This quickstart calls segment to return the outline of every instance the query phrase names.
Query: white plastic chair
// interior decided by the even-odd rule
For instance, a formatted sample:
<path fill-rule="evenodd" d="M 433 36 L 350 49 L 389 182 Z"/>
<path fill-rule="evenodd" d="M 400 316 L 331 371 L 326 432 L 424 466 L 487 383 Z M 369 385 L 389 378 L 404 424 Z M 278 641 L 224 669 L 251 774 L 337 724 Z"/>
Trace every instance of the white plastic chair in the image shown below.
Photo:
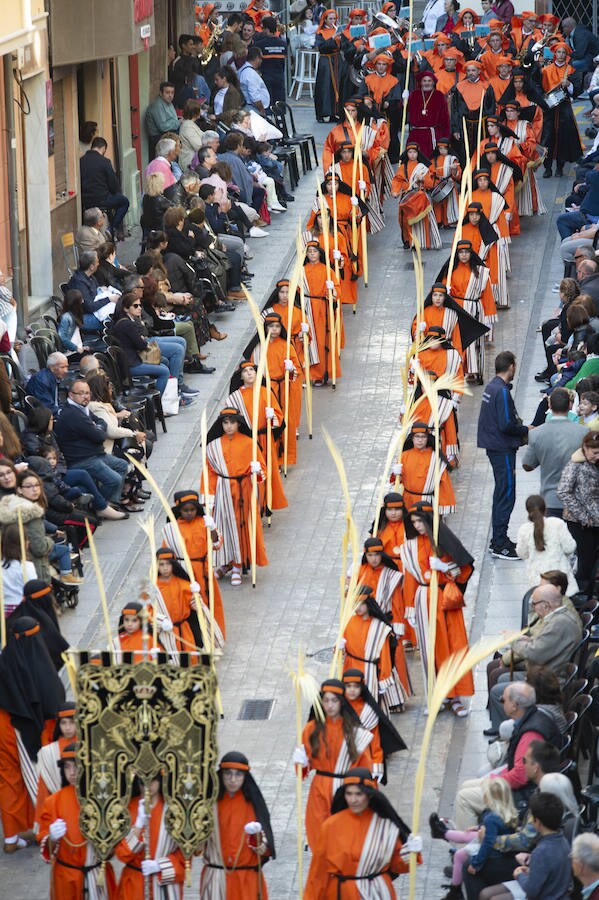
<path fill-rule="evenodd" d="M 304 86 L 308 86 L 310 98 L 313 98 L 313 87 L 316 82 L 316 74 L 319 54 L 317 50 L 312 50 L 299 48 L 296 53 L 293 79 L 289 96 L 293 96 L 294 88 L 296 91 L 296 99 L 299 100 L 303 92 Z"/>

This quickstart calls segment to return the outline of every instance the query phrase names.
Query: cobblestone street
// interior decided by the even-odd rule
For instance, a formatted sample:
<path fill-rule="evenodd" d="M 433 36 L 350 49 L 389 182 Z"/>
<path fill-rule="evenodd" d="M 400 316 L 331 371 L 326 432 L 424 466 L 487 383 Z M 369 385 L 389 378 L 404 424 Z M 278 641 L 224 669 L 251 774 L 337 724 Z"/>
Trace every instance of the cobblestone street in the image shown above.
<path fill-rule="evenodd" d="M 399 372 L 415 307 L 414 271 L 410 253 L 402 249 L 395 202 L 387 203 L 387 228 L 369 242 L 370 285 L 361 289 L 357 315 L 345 314 L 346 348 L 343 354 L 343 374 L 336 389 L 314 389 L 314 437 L 308 441 L 304 418 L 297 463 L 284 483 L 290 507 L 274 515 L 265 537 L 270 566 L 259 571 L 256 591 L 246 581 L 240 589 L 221 581 L 227 619 L 227 647 L 218 667 L 224 710 L 219 736 L 220 753 L 237 748 L 247 755 L 270 808 L 278 858 L 265 869 L 271 900 L 298 897 L 294 768 L 290 761 L 295 742 L 294 696 L 288 670 L 295 667 L 299 646 L 311 655 L 332 646 L 337 628 L 344 500 L 335 468 L 320 431 L 325 426 L 344 458 L 356 523 L 363 540 L 372 519 L 388 445 L 396 424 L 402 389 Z M 557 295 L 550 292 L 562 269 L 554 221 L 570 179 L 540 181 L 548 216 L 522 220 L 522 234 L 512 244 L 511 310 L 501 312 L 487 356 L 487 376 L 491 376 L 495 352 L 512 349 L 519 360 L 514 399 L 525 422 L 530 422 L 540 397 L 533 377 L 544 361 L 538 325 L 557 306 Z M 487 552 L 492 489 L 491 472 L 484 453 L 476 450 L 476 421 L 482 388 L 473 386 L 473 396 L 464 398 L 460 412 L 461 465 L 454 478 L 458 511 L 448 522 L 476 559 L 476 571 L 465 596 L 471 641 L 518 625 L 526 578 L 524 563 L 493 560 Z M 460 720 L 445 712 L 439 717 L 430 754 L 422 820 L 425 865 L 419 870 L 417 898 L 432 900 L 442 897 L 443 869 L 448 860 L 445 847 L 429 840 L 427 817 L 433 809 L 449 817 L 458 782 L 475 775 L 485 760 L 487 718 L 484 667 L 481 663 L 470 717 Z M 160 435 L 149 467 L 169 498 L 175 488 L 198 487 L 200 467 L 199 424 L 202 406 L 207 404 L 209 421 L 228 391 L 228 379 L 253 328 L 248 308 L 242 307 L 218 323 L 230 334 L 227 342 L 209 345 L 209 364 L 218 366 L 216 376 L 189 378 L 202 392 L 198 403 L 167 423 L 168 435 Z M 136 517 L 99 529 L 97 542 L 114 624 L 123 601 L 134 597 L 150 560 Z M 270 238 L 252 242 L 255 300 L 260 304 L 290 261 L 299 215 L 304 219 L 315 192 L 315 172 L 304 177 L 287 214 L 278 217 Z M 410 749 L 391 758 L 386 791 L 404 819 L 411 823 L 411 800 L 425 718 L 419 659 L 415 654 L 408 661 L 415 692 L 404 714 L 393 719 Z M 0 860 L 1 896 L 15 900 L 41 900 L 48 896 L 48 873 L 35 848 Z M 85 555 L 86 579 L 78 609 L 64 614 L 61 625 L 74 646 L 97 648 L 106 644 L 89 553 Z M 510 531 L 513 539 L 523 518 L 525 496 L 538 488 L 538 473 L 527 475 L 518 469 L 517 504 Z M 238 717 L 245 699 L 274 699 L 273 715 L 266 721 L 240 721 Z M 443 231 L 444 249 L 424 254 L 425 291 L 449 254 L 453 231 Z M 327 677 L 331 654 L 323 653 L 307 662 L 318 681 Z M 314 110 L 305 107 L 296 114 L 298 131 L 311 130 Z M 146 507 L 156 516 L 158 538 L 164 516 L 155 497 Z M 397 897 L 407 897 L 407 878 L 395 882 Z M 315 134 L 319 148 L 330 126 L 317 124 Z M 198 865 L 186 897 L 197 897 Z M 310 863 L 305 852 L 304 873 Z"/>

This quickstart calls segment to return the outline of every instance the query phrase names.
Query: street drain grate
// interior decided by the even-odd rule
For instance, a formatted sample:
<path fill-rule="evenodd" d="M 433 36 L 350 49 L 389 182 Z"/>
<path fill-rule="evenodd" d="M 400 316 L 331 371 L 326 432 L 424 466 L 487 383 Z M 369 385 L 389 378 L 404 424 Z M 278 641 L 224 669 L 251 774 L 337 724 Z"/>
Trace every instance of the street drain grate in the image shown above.
<path fill-rule="evenodd" d="M 256 699 L 252 700 L 244 700 L 240 713 L 238 717 L 239 720 L 269 720 L 274 706 L 274 699 Z"/>

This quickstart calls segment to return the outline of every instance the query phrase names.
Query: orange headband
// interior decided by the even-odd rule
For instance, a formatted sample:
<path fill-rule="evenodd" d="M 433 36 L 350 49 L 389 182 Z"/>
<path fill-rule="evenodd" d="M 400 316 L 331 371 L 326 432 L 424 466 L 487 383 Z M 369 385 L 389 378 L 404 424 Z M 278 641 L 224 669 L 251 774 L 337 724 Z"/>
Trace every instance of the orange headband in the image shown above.
<path fill-rule="evenodd" d="M 18 639 L 28 636 L 32 636 L 40 631 L 40 626 L 36 622 L 36 625 L 25 631 L 20 633 L 15 633 L 15 638 Z"/>
<path fill-rule="evenodd" d="M 220 764 L 219 768 L 222 769 L 235 770 L 246 771 L 250 771 L 250 766 L 242 763 L 232 762 L 225 762 Z"/>

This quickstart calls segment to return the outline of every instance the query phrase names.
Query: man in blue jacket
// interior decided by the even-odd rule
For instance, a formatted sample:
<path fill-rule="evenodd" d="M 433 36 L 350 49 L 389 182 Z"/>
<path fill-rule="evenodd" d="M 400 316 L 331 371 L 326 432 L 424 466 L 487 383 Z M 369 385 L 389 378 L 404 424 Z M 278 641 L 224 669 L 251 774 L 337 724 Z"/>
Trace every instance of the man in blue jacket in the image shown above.
<path fill-rule="evenodd" d="M 66 355 L 57 351 L 49 355 L 46 362 L 46 366 L 31 376 L 26 385 L 27 394 L 34 396 L 41 404 L 49 409 L 56 416 L 59 405 L 59 396 L 58 391 L 59 385 L 67 374 L 69 365 Z"/>
<path fill-rule="evenodd" d="M 505 559 L 518 559 L 514 544 L 508 537 L 509 520 L 515 503 L 516 474 L 515 469 L 516 454 L 519 446 L 526 442 L 528 427 L 523 424 L 517 413 L 511 393 L 517 360 L 511 351 L 502 351 L 495 359 L 495 376 L 486 386 L 483 394 L 478 423 L 477 446 L 486 450 L 493 472 L 495 483 L 492 512 L 492 538 L 490 548 L 494 557 Z"/>
<path fill-rule="evenodd" d="M 119 503 L 129 466 L 126 460 L 106 453 L 103 446 L 106 439 L 106 424 L 89 410 L 89 404 L 91 397 L 89 386 L 85 380 L 79 379 L 74 381 L 69 390 L 66 404 L 60 408 L 54 427 L 54 433 L 60 448 L 70 468 L 86 469 L 96 483 L 100 492 L 109 503 Z M 123 511 L 107 507 L 100 515 L 105 518 L 129 518 Z"/>

